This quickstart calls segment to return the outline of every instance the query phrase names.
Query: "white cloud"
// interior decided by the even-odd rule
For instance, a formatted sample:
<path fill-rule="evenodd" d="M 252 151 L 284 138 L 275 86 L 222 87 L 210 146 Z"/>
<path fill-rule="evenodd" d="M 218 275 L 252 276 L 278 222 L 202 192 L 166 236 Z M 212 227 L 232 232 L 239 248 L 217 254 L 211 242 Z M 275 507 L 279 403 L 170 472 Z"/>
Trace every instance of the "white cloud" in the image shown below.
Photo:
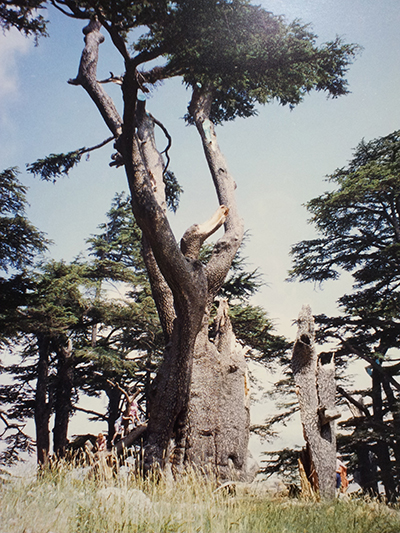
<path fill-rule="evenodd" d="M 17 60 L 19 55 L 23 54 L 27 54 L 32 45 L 32 41 L 22 35 L 16 30 L 16 29 L 12 29 L 4 33 L 0 33 L 0 102 L 4 103 L 4 99 L 15 99 L 18 95 L 18 75 Z"/>

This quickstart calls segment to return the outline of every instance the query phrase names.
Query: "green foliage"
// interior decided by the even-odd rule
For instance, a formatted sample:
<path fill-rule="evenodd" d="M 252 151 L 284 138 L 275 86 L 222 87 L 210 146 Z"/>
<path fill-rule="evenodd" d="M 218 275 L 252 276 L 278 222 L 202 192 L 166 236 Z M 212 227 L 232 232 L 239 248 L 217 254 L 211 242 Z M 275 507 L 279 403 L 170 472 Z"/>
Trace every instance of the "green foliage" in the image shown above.
<path fill-rule="evenodd" d="M 17 2 L 8 1 L 0 3 L 0 25 L 3 30 L 8 30 L 13 27 L 14 27 L 27 36 L 34 35 L 36 38 L 40 36 L 46 36 L 46 26 L 47 22 L 38 10 L 43 9 L 46 3 L 41 0 L 25 0 L 23 1 L 15 1 Z"/>
<path fill-rule="evenodd" d="M 329 181 L 337 185 L 337 189 L 312 200 L 307 204 L 307 208 L 313 215 L 310 222 L 315 225 L 322 238 L 298 243 L 292 249 L 294 266 L 290 273 L 291 278 L 298 278 L 302 281 L 310 280 L 319 282 L 329 279 L 337 279 L 340 268 L 354 273 L 358 288 L 377 281 L 377 288 L 398 277 L 398 244 L 400 236 L 398 227 L 399 219 L 397 201 L 400 190 L 400 132 L 395 132 L 387 136 L 367 143 L 361 141 L 348 167 L 340 169 L 329 177 Z"/>
<path fill-rule="evenodd" d="M 218 2 L 207 0 L 185 0 L 176 3 L 176 8 L 169 13 L 168 17 L 152 25 L 148 34 L 140 39 L 135 46 L 138 51 L 161 49 L 168 60 L 164 70 L 169 75 L 181 75 L 187 85 L 211 88 L 214 94 L 211 117 L 215 124 L 238 117 L 247 117 L 256 114 L 255 103 L 265 104 L 276 98 L 282 105 L 296 106 L 311 89 L 328 92 L 333 98 L 347 93 L 347 83 L 344 76 L 358 49 L 355 45 L 344 44 L 339 38 L 320 47 L 316 45 L 316 35 L 298 21 L 287 23 L 282 18 L 244 0 Z"/>
<path fill-rule="evenodd" d="M 164 174 L 163 179 L 165 186 L 165 191 L 167 206 L 171 211 L 175 213 L 179 206 L 180 196 L 183 192 L 182 188 L 179 184 L 173 172 L 167 170 Z"/>
<path fill-rule="evenodd" d="M 287 339 L 274 333 L 274 325 L 268 318 L 266 311 L 261 307 L 243 303 L 240 305 L 234 305 L 230 307 L 229 314 L 236 337 L 242 344 L 250 349 L 248 355 L 252 360 L 261 361 L 267 365 L 271 364 L 274 358 L 281 359 L 287 352 L 290 347 Z"/>
<path fill-rule="evenodd" d="M 398 318 L 400 311 L 400 294 L 398 289 L 400 277 L 399 261 L 400 239 L 400 133 L 396 131 L 387 136 L 367 143 L 363 141 L 358 147 L 348 167 L 337 170 L 328 180 L 337 185 L 336 189 L 310 201 L 306 206 L 313 215 L 311 220 L 322 237 L 298 243 L 292 249 L 294 265 L 289 278 L 322 282 L 328 279 L 337 279 L 341 270 L 352 272 L 355 291 L 340 298 L 339 304 L 351 318 L 345 319 L 359 338 L 364 331 L 363 348 L 376 345 L 385 330 L 388 346 L 379 348 L 386 352 L 389 346 L 399 346 L 400 336 L 400 324 Z M 341 326 L 338 320 L 336 326 Z"/>
<path fill-rule="evenodd" d="M 129 2 L 125 0 L 116 2 L 102 1 L 92 2 L 72 0 L 68 2 L 56 1 L 54 5 L 75 18 L 91 19 L 95 14 L 110 34 L 118 49 L 123 48 L 119 40 L 127 41 L 134 35 L 139 35 L 130 47 L 136 52 L 132 59 L 135 65 L 141 65 L 159 58 L 157 79 L 175 76 L 181 76 L 186 84 L 192 87 L 206 87 L 214 93 L 211 115 L 212 121 L 217 124 L 240 117 L 248 117 L 256 114 L 256 103 L 265 104 L 275 99 L 284 105 L 296 106 L 310 90 L 324 91 L 333 98 L 348 93 L 345 75 L 359 48 L 353 44 L 346 44 L 339 38 L 321 45 L 317 45 L 317 37 L 307 25 L 296 20 L 290 23 L 257 5 L 253 5 L 247 0 L 152 0 Z"/>
<path fill-rule="evenodd" d="M 55 182 L 57 178 L 68 175 L 69 171 L 80 162 L 83 150 L 86 150 L 84 149 L 74 151 L 63 154 L 52 154 L 31 164 L 27 165 L 27 171 L 31 173 L 35 176 L 38 176 L 45 181 L 51 181 Z"/>
<path fill-rule="evenodd" d="M 260 290 L 263 284 L 262 277 L 258 269 L 252 270 L 247 269 L 247 258 L 243 257 L 243 250 L 246 242 L 247 236 L 232 262 L 231 268 L 225 281 L 217 296 L 227 298 L 229 306 L 229 314 L 237 340 L 248 349 L 248 355 L 251 359 L 269 365 L 274 358 L 282 361 L 286 360 L 285 354 L 291 346 L 285 338 L 274 333 L 274 326 L 267 313 L 262 307 L 251 305 L 248 300 Z M 205 265 L 212 255 L 213 244 L 207 244 L 202 247 L 199 258 Z"/>
<path fill-rule="evenodd" d="M 263 456 L 267 457 L 262 462 L 266 465 L 261 467 L 260 472 L 268 477 L 275 474 L 279 476 L 281 480 L 284 479 L 286 484 L 294 484 L 295 486 L 299 486 L 299 476 L 298 461 L 300 458 L 300 451 L 286 448 L 282 450 L 270 452 L 265 452 Z"/>
<path fill-rule="evenodd" d="M 45 234 L 37 230 L 28 219 L 25 214 L 25 209 L 27 205 L 26 194 L 28 189 L 19 182 L 17 177 L 18 173 L 18 169 L 14 168 L 9 168 L 0 173 L 0 232 L 1 236 L 0 245 L 0 270 L 7 272 L 10 268 L 15 269 L 21 269 L 31 264 L 37 254 L 46 251 L 48 242 L 45 237 Z"/>
<path fill-rule="evenodd" d="M 252 296 L 257 293 L 264 284 L 262 277 L 258 269 L 251 271 L 247 271 L 247 258 L 243 257 L 242 252 L 248 237 L 246 234 L 241 247 L 233 259 L 230 271 L 218 295 L 228 299 L 229 304 L 233 304 L 239 302 L 246 302 Z M 212 254 L 213 248 L 213 244 L 204 244 L 200 252 L 199 258 L 205 265 L 209 261 Z"/>
<path fill-rule="evenodd" d="M 116 195 L 112 202 L 111 208 L 107 214 L 107 222 L 99 225 L 101 233 L 93 236 L 86 240 L 89 245 L 89 253 L 95 260 L 95 264 L 99 264 L 99 277 L 111 277 L 106 269 L 102 272 L 100 266 L 109 264 L 116 268 L 121 265 L 125 268 L 125 274 L 130 267 L 135 273 L 143 275 L 145 271 L 143 260 L 141 254 L 141 231 L 137 225 L 132 213 L 130 198 L 123 193 Z"/>
<path fill-rule="evenodd" d="M 0 453 L 0 463 L 15 462 L 21 452 L 32 451 L 32 440 L 25 432 L 26 420 L 35 416 L 37 407 L 37 400 L 35 396 L 35 388 L 39 386 L 38 366 L 44 359 L 49 368 L 43 381 L 46 399 L 45 406 L 49 415 L 54 409 L 58 393 L 58 385 L 64 377 L 59 362 L 61 346 L 65 346 L 74 333 L 82 327 L 86 306 L 81 288 L 86 283 L 83 265 L 51 261 L 35 271 L 11 278 L 2 284 L 7 290 L 4 301 L 1 297 L 0 327 L 11 354 L 20 359 L 19 364 L 10 364 L 2 371 L 12 377 L 11 383 L 2 385 L 0 389 L 0 399 L 2 407 L 3 437 L 8 446 Z M 40 353 L 40 346 L 45 339 L 48 344 L 48 352 L 45 356 Z M 12 296 L 8 301 L 7 296 Z"/>

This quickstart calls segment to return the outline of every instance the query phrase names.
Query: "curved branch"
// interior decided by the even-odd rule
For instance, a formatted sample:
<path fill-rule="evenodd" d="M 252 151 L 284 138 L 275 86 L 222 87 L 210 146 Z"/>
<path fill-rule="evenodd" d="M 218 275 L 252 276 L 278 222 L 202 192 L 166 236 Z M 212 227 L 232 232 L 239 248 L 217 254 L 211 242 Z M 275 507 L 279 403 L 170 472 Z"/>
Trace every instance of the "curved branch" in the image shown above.
<path fill-rule="evenodd" d="M 168 143 L 167 142 L 167 146 L 161 153 L 161 154 L 165 153 L 165 154 L 167 161 L 163 171 L 164 176 L 168 168 L 170 161 L 169 153 L 168 152 L 172 145 L 172 139 L 166 127 L 157 119 L 153 116 L 154 115 L 149 114 L 150 117 L 156 125 L 158 125 L 163 132 L 167 139 Z"/>

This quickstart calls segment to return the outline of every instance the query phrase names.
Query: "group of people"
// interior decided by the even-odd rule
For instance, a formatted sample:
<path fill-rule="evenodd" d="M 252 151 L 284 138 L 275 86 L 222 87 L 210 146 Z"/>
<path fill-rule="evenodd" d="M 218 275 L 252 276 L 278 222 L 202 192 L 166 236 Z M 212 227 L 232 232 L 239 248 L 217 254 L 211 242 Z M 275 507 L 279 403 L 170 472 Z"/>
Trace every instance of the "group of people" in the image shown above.
<path fill-rule="evenodd" d="M 132 423 L 134 427 L 141 423 L 139 412 L 139 407 L 134 395 L 127 401 L 127 405 L 124 411 L 118 418 L 115 422 L 114 427 L 115 432 L 112 439 L 111 444 L 113 446 L 117 437 L 122 437 L 127 435 L 129 427 L 129 424 Z"/>
<path fill-rule="evenodd" d="M 123 391 L 126 397 L 125 402 L 125 407 L 122 411 L 121 414 L 114 423 L 114 434 L 111 441 L 111 445 L 114 446 L 118 438 L 122 438 L 128 435 L 130 423 L 135 427 L 141 424 L 140 412 L 138 403 L 136 399 L 140 391 L 137 391 L 134 395 L 129 395 L 124 391 Z M 96 440 L 96 451 L 98 452 L 107 451 L 107 441 L 106 437 L 103 433 L 99 433 Z"/>

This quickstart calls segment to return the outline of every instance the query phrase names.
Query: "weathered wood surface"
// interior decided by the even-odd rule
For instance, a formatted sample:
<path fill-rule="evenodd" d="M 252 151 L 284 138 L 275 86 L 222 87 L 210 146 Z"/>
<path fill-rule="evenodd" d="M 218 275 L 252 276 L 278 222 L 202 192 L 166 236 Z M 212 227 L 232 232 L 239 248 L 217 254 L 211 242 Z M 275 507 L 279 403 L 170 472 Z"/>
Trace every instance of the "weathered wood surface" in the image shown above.
<path fill-rule="evenodd" d="M 313 317 L 309 306 L 303 306 L 298 318 L 298 330 L 292 356 L 292 366 L 300 408 L 301 418 L 306 446 L 305 454 L 308 455 L 307 460 L 303 459 L 304 466 L 314 490 L 318 491 L 323 498 L 335 498 L 336 447 L 335 420 L 340 416 L 335 407 L 335 395 L 336 389 L 334 364 L 332 358 L 327 354 L 322 354 L 318 358 L 315 346 L 315 326 Z"/>

